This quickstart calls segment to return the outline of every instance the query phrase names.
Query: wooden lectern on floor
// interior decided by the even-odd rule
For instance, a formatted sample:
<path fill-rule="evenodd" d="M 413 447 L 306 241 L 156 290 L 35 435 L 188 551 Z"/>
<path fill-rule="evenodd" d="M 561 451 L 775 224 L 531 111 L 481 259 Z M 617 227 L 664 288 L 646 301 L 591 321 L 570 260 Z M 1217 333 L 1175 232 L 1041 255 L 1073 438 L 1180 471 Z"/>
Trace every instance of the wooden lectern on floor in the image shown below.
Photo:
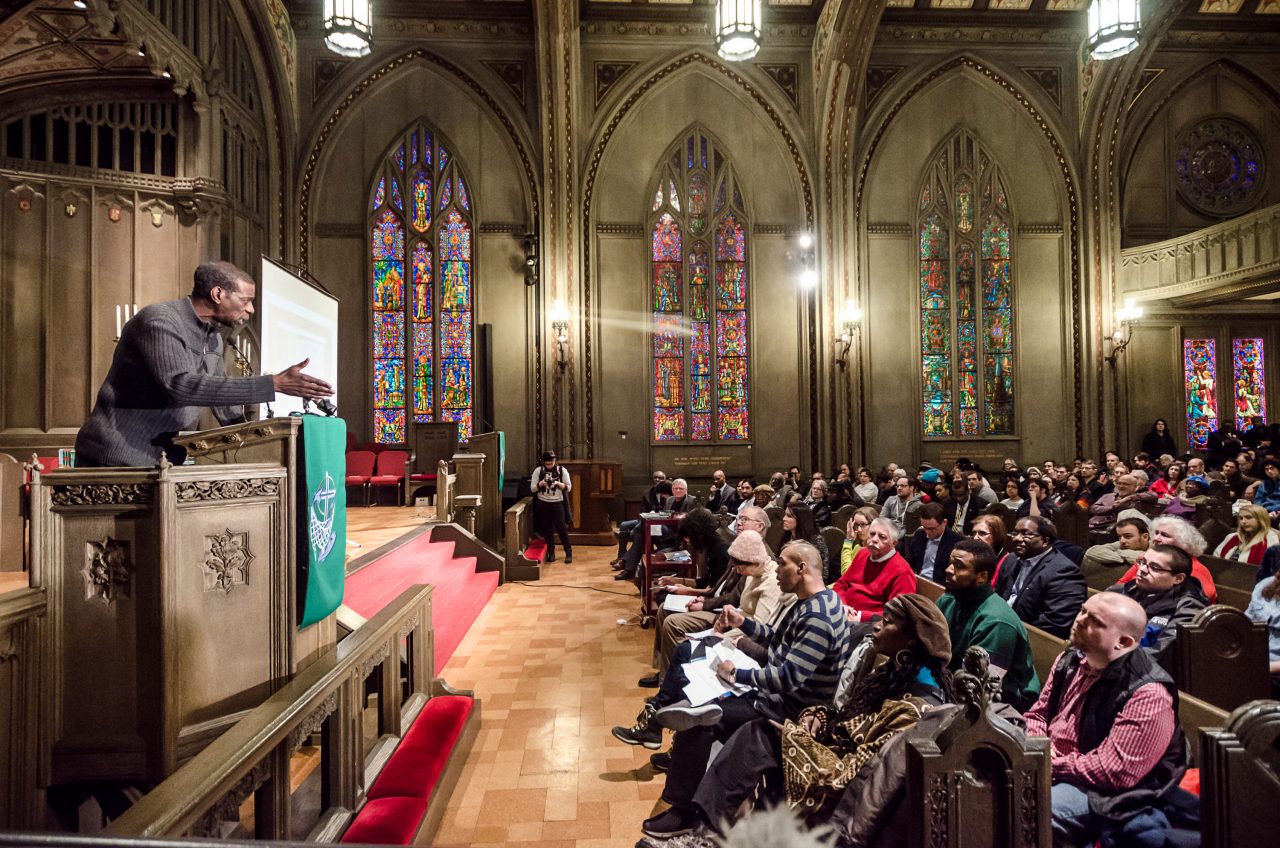
<path fill-rule="evenodd" d="M 609 509 L 613 502 L 621 493 L 622 463 L 618 461 L 600 460 L 561 460 L 559 464 L 569 471 L 572 483 L 570 501 L 572 506 L 573 520 L 569 527 L 569 539 L 572 544 L 600 545 L 613 545 L 618 542 L 613 533 Z"/>
<path fill-rule="evenodd" d="M 40 631 L 40 711 L 38 771 L 41 786 L 96 780 L 159 781 L 284 684 L 307 660 L 335 644 L 333 618 L 298 632 L 295 529 L 299 419 L 273 419 L 193 434 L 181 439 L 199 464 L 175 467 L 163 459 L 157 467 L 65 469 L 32 478 L 32 585 L 47 592 L 47 614 Z"/>

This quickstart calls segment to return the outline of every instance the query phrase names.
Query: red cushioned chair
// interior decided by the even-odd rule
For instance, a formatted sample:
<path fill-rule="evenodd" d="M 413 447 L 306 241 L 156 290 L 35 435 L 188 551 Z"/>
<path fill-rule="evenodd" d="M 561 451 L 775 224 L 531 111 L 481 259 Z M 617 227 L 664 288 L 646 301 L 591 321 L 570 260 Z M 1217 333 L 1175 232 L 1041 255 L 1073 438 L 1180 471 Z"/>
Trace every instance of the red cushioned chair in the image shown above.
<path fill-rule="evenodd" d="M 369 487 L 375 502 L 379 502 L 377 492 L 387 488 L 394 489 L 395 498 L 393 504 L 401 504 L 403 499 L 403 488 L 405 481 L 405 468 L 409 455 L 407 451 L 399 450 L 385 450 L 377 454 L 376 461 L 376 471 L 369 481 Z"/>
<path fill-rule="evenodd" d="M 348 488 L 348 500 L 350 501 L 350 487 L 359 485 L 364 506 L 369 506 L 369 486 L 374 473 L 375 461 L 375 454 L 370 451 L 357 451 L 346 452 L 346 476 L 345 481 Z"/>

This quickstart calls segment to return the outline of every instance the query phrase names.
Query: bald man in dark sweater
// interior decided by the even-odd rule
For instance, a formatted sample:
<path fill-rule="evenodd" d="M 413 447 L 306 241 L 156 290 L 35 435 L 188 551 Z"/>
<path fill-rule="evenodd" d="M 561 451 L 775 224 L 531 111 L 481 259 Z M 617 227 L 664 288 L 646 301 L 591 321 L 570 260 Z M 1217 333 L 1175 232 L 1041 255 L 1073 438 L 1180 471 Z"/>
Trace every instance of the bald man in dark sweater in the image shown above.
<path fill-rule="evenodd" d="M 276 374 L 245 378 L 228 377 L 225 370 L 223 329 L 243 326 L 254 312 L 255 283 L 249 275 L 229 262 L 208 262 L 196 268 L 192 293 L 188 298 L 146 306 L 124 326 L 110 369 L 88 419 L 76 439 L 77 466 L 153 466 L 163 451 L 174 464 L 184 461 L 186 452 L 171 441 L 179 432 L 197 428 L 201 409 L 209 406 L 223 425 L 244 421 L 243 404 L 273 401 L 277 392 L 316 400 L 333 394 L 328 383 L 303 373 L 309 359 Z"/>

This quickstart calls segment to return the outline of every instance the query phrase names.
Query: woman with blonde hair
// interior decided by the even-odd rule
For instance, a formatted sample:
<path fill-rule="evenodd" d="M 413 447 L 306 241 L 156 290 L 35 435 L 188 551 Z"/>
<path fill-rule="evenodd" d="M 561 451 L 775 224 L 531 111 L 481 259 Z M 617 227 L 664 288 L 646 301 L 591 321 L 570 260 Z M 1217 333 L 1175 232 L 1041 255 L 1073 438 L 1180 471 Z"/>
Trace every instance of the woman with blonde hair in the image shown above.
<path fill-rule="evenodd" d="M 1238 516 L 1236 532 L 1227 535 L 1214 551 L 1214 556 L 1255 565 L 1260 564 L 1267 548 L 1280 543 L 1280 536 L 1271 527 L 1270 517 L 1266 509 L 1256 504 L 1241 505 Z"/>

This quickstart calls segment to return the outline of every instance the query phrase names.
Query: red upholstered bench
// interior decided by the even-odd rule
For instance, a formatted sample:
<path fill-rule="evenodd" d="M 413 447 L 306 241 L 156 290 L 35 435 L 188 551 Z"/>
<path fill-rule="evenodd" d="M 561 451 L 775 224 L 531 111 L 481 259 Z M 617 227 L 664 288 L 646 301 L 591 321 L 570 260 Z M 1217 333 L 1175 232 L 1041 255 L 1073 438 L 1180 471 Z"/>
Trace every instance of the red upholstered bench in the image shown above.
<path fill-rule="evenodd" d="M 523 552 L 523 556 L 530 560 L 539 562 L 544 561 L 547 551 L 546 541 L 540 538 L 529 540 L 529 542 Z"/>
<path fill-rule="evenodd" d="M 367 800 L 345 832 L 341 841 L 347 843 L 408 845 L 414 841 L 426 821 L 429 831 L 438 823 L 445 798 L 438 807 L 433 821 L 429 821 L 430 806 L 443 774 L 454 758 L 455 751 L 476 710 L 477 703 L 472 697 L 455 695 L 438 695 L 427 702 L 368 791 Z"/>

